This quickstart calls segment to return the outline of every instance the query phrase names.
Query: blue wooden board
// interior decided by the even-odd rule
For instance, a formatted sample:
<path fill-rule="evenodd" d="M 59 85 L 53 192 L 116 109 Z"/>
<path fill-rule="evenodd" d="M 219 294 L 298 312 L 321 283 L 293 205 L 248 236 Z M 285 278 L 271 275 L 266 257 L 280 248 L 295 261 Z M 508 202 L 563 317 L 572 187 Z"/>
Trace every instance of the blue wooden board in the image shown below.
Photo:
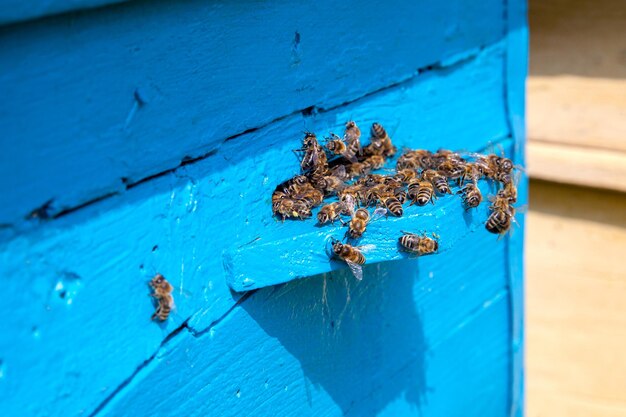
<path fill-rule="evenodd" d="M 375 120 L 387 126 L 398 146 L 480 150 L 497 143 L 523 163 L 523 88 L 526 35 L 522 4 L 446 2 L 440 5 L 398 2 L 398 6 L 259 3 L 137 2 L 0 27 L 1 90 L 9 92 L 0 106 L 0 121 L 6 130 L 0 140 L 3 203 L 0 218 L 0 280 L 9 297 L 0 307 L 5 323 L 0 340 L 0 409 L 8 416 L 143 415 L 413 415 L 465 415 L 502 416 L 522 412 L 522 229 L 499 241 L 483 229 L 486 205 L 470 215 L 463 212 L 457 197 L 442 198 L 434 207 L 412 207 L 406 218 L 382 220 L 373 225 L 366 240 L 379 248 L 365 269 L 365 281 L 356 284 L 343 266 L 328 262 L 320 246 L 329 235 L 343 234 L 341 228 L 315 228 L 314 221 L 281 223 L 272 219 L 269 199 L 275 186 L 298 171 L 292 152 L 305 130 L 338 131 L 347 119 L 356 119 L 364 129 Z M 442 254 L 417 260 L 404 259 L 390 247 L 400 228 L 435 228 L 442 237 Z M 150 321 L 153 310 L 146 281 L 158 270 L 175 285 L 176 313 L 162 326 Z M 286 283 L 242 294 L 229 290 L 253 275 L 256 287 Z M 53 197 L 46 219 L 24 220 L 25 214 Z M 396 23 L 394 32 L 371 24 L 373 16 Z M 359 71 L 351 69 L 349 60 L 359 61 Z M 299 47 L 292 42 L 296 30 L 300 35 Z M 353 16 L 342 27 L 334 22 Z M 199 159 L 180 165 L 185 156 Z"/>
<path fill-rule="evenodd" d="M 305 1 L 288 5 L 282 2 L 174 2 L 170 1 L 136 2 L 0 28 L 0 77 L 0 119 L 12 121 L 3 126 L 0 177 L 13 177 L 0 188 L 6 202 L 0 206 L 0 225 L 21 230 L 24 217 L 44 205 L 45 216 L 52 216 L 111 193 L 121 193 L 132 184 L 215 150 L 225 140 L 269 124 L 276 120 L 304 110 L 333 108 L 414 77 L 421 71 L 455 56 L 488 45 L 503 37 L 503 5 L 498 1 L 468 3 L 462 0 L 451 0 L 444 3 L 393 1 L 365 6 L 360 2 Z M 374 21 L 392 22 L 393 30 Z"/>

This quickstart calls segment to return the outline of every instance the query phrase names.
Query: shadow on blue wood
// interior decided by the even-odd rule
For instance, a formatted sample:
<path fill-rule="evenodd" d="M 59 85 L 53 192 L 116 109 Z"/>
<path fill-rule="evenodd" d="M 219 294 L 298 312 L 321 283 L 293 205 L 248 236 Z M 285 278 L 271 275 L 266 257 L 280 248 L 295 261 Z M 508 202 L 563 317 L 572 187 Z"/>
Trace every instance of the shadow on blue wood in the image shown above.
<path fill-rule="evenodd" d="M 303 374 L 309 409 L 315 410 L 309 384 L 327 393 L 344 415 L 376 415 L 394 400 L 401 398 L 415 410 L 420 409 L 427 392 L 426 371 L 427 346 L 418 307 L 413 296 L 414 279 L 418 276 L 415 260 L 404 260 L 381 265 L 365 265 L 364 275 L 371 281 L 364 283 L 356 282 L 348 271 L 310 277 L 308 284 L 285 285 L 270 289 L 241 306 L 270 337 L 275 337 L 289 354 L 298 360 Z M 298 300 L 297 309 L 293 300 Z"/>

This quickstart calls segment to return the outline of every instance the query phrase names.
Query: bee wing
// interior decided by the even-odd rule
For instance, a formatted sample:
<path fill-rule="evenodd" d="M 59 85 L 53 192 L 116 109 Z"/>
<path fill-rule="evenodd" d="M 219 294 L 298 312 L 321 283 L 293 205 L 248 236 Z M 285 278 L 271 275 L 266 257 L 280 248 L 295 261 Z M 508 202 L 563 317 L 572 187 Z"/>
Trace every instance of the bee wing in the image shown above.
<path fill-rule="evenodd" d="M 374 221 L 379 219 L 382 217 L 387 215 L 387 211 L 389 211 L 384 207 L 379 207 L 375 209 L 371 216 L 371 221 Z"/>
<path fill-rule="evenodd" d="M 352 195 L 346 195 L 343 203 L 346 211 L 347 211 L 350 216 L 354 216 L 356 203 Z"/>
<path fill-rule="evenodd" d="M 332 169 L 333 173 L 333 175 L 343 180 L 345 180 L 347 178 L 347 174 L 346 170 L 345 165 L 337 165 Z"/>
<path fill-rule="evenodd" d="M 363 271 L 362 266 L 356 263 L 349 261 L 346 260 L 346 262 L 354 276 L 359 281 L 363 279 Z"/>
<path fill-rule="evenodd" d="M 342 154 L 342 156 L 352 163 L 357 163 L 358 161 L 358 159 L 356 157 L 351 151 L 348 150 Z"/>

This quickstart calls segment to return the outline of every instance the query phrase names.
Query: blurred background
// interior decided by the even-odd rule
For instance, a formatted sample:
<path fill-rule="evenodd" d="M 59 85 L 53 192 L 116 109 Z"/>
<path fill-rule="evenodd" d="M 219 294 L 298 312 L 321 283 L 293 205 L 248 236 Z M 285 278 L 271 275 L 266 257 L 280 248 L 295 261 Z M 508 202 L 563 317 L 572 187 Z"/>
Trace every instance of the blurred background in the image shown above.
<path fill-rule="evenodd" d="M 527 227 L 526 349 L 527 417 L 626 416 L 626 1 L 619 0 L 529 0 L 529 20 L 531 37 L 527 108 L 528 114 L 528 169 L 531 180 Z"/>

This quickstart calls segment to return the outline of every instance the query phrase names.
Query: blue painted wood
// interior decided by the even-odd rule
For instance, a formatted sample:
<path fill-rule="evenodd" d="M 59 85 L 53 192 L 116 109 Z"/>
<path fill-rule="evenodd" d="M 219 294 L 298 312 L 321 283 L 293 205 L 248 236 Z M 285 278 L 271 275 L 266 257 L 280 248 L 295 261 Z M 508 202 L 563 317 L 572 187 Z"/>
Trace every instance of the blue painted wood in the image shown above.
<path fill-rule="evenodd" d="M 523 229 L 499 241 L 481 227 L 485 207 L 465 218 L 457 200 L 447 197 L 433 207 L 411 209 L 411 217 L 374 223 L 366 241 L 382 249 L 365 268 L 365 281 L 357 284 L 345 269 L 324 259 L 300 259 L 297 249 L 317 246 L 333 228 L 315 229 L 313 221 L 280 223 L 271 218 L 270 196 L 274 186 L 295 173 L 297 163 L 291 152 L 305 129 L 324 133 L 338 130 L 346 119 L 384 123 L 400 146 L 478 150 L 497 142 L 520 163 L 523 152 L 523 87 L 526 32 L 521 2 L 512 7 L 489 1 L 478 6 L 451 2 L 440 5 L 400 5 L 389 11 L 366 3 L 356 7 L 351 36 L 323 19 L 346 15 L 346 6 L 286 5 L 274 2 L 203 5 L 199 3 L 139 2 L 0 28 L 1 62 L 14 58 L 10 71 L 0 73 L 0 85 L 11 87 L 14 108 L 1 103 L 0 118 L 11 134 L 2 136 L 2 188 L 6 196 L 26 195 L 4 205 L 7 224 L 0 235 L 0 283 L 8 295 L 0 310 L 5 322 L 0 339 L 0 410 L 10 416 L 145 415 L 461 415 L 502 416 L 522 412 L 521 256 Z M 417 227 L 437 227 L 442 239 L 442 254 L 415 260 L 400 259 L 389 247 L 389 235 L 413 223 Z M 150 321 L 152 306 L 146 281 L 158 270 L 175 285 L 176 313 L 162 326 Z M 45 195 L 71 196 L 50 213 L 98 197 L 98 202 L 45 221 L 19 223 L 36 199 Z M 168 96 L 133 109 L 134 84 L 150 75 L 166 81 Z M 288 40 L 295 28 L 301 29 L 302 56 L 316 64 L 285 70 L 279 62 L 293 58 L 291 48 L 270 48 L 270 38 Z M 242 294 L 231 292 L 226 280 L 249 272 L 268 285 L 299 275 L 307 278 Z M 111 178 L 133 171 L 132 182 L 160 173 L 109 197 Z M 140 44 L 147 51 L 131 72 L 119 47 Z M 398 32 L 370 28 L 373 14 L 396 19 Z M 214 92 L 217 103 L 178 94 L 195 85 Z M 195 77 L 185 69 L 195 57 L 214 72 Z M 351 75 L 342 59 L 349 57 L 374 63 Z M 204 155 L 208 156 L 180 167 L 181 155 Z M 462 28 L 448 40 L 441 41 L 441 28 Z M 333 34 L 337 39 L 326 60 L 319 59 Z M 248 32 L 235 25 L 227 31 L 227 22 L 253 22 Z M 323 29 L 310 47 L 303 48 L 314 28 Z M 223 50 L 206 38 L 218 29 Z M 128 114 L 132 115 L 129 133 L 119 134 Z M 222 51 L 224 66 L 216 65 L 215 51 Z M 310 106 L 324 110 L 303 114 L 297 110 Z M 260 66 L 253 74 L 246 65 L 254 59 Z M 288 254 L 278 262 L 266 252 Z M 25 39 L 21 49 L 10 43 L 14 39 Z M 225 271 L 223 254 L 234 261 Z M 284 19 L 295 8 L 305 12 Z M 131 100 L 121 112 L 122 96 Z M 161 53 L 170 44 L 171 58 Z M 242 39 L 255 32 L 254 42 Z M 137 79 L 124 78 L 136 70 Z M 483 15 L 472 19 L 479 6 Z M 112 123 L 118 112 L 123 122 Z M 64 92 L 50 87 L 64 84 Z"/>
<path fill-rule="evenodd" d="M 127 186 L 213 151 L 225 140 L 305 109 L 331 109 L 399 82 L 412 79 L 422 70 L 462 53 L 494 43 L 504 33 L 503 8 L 501 1 L 471 2 L 452 0 L 437 4 L 428 1 L 408 2 L 398 0 L 382 3 L 307 1 L 288 5 L 282 2 L 206 2 L 200 0 L 184 2 L 160 1 L 136 2 L 0 28 L 0 91 L 4 92 L 0 107 L 0 120 L 5 120 L 0 153 L 0 176 L 14 178 L 0 189 L 7 203 L 0 205 L 0 224 L 21 230 L 29 227 L 20 221 L 32 211 L 42 207 L 48 217 L 109 194 L 123 192 Z M 381 22 L 392 22 L 393 30 Z"/>

